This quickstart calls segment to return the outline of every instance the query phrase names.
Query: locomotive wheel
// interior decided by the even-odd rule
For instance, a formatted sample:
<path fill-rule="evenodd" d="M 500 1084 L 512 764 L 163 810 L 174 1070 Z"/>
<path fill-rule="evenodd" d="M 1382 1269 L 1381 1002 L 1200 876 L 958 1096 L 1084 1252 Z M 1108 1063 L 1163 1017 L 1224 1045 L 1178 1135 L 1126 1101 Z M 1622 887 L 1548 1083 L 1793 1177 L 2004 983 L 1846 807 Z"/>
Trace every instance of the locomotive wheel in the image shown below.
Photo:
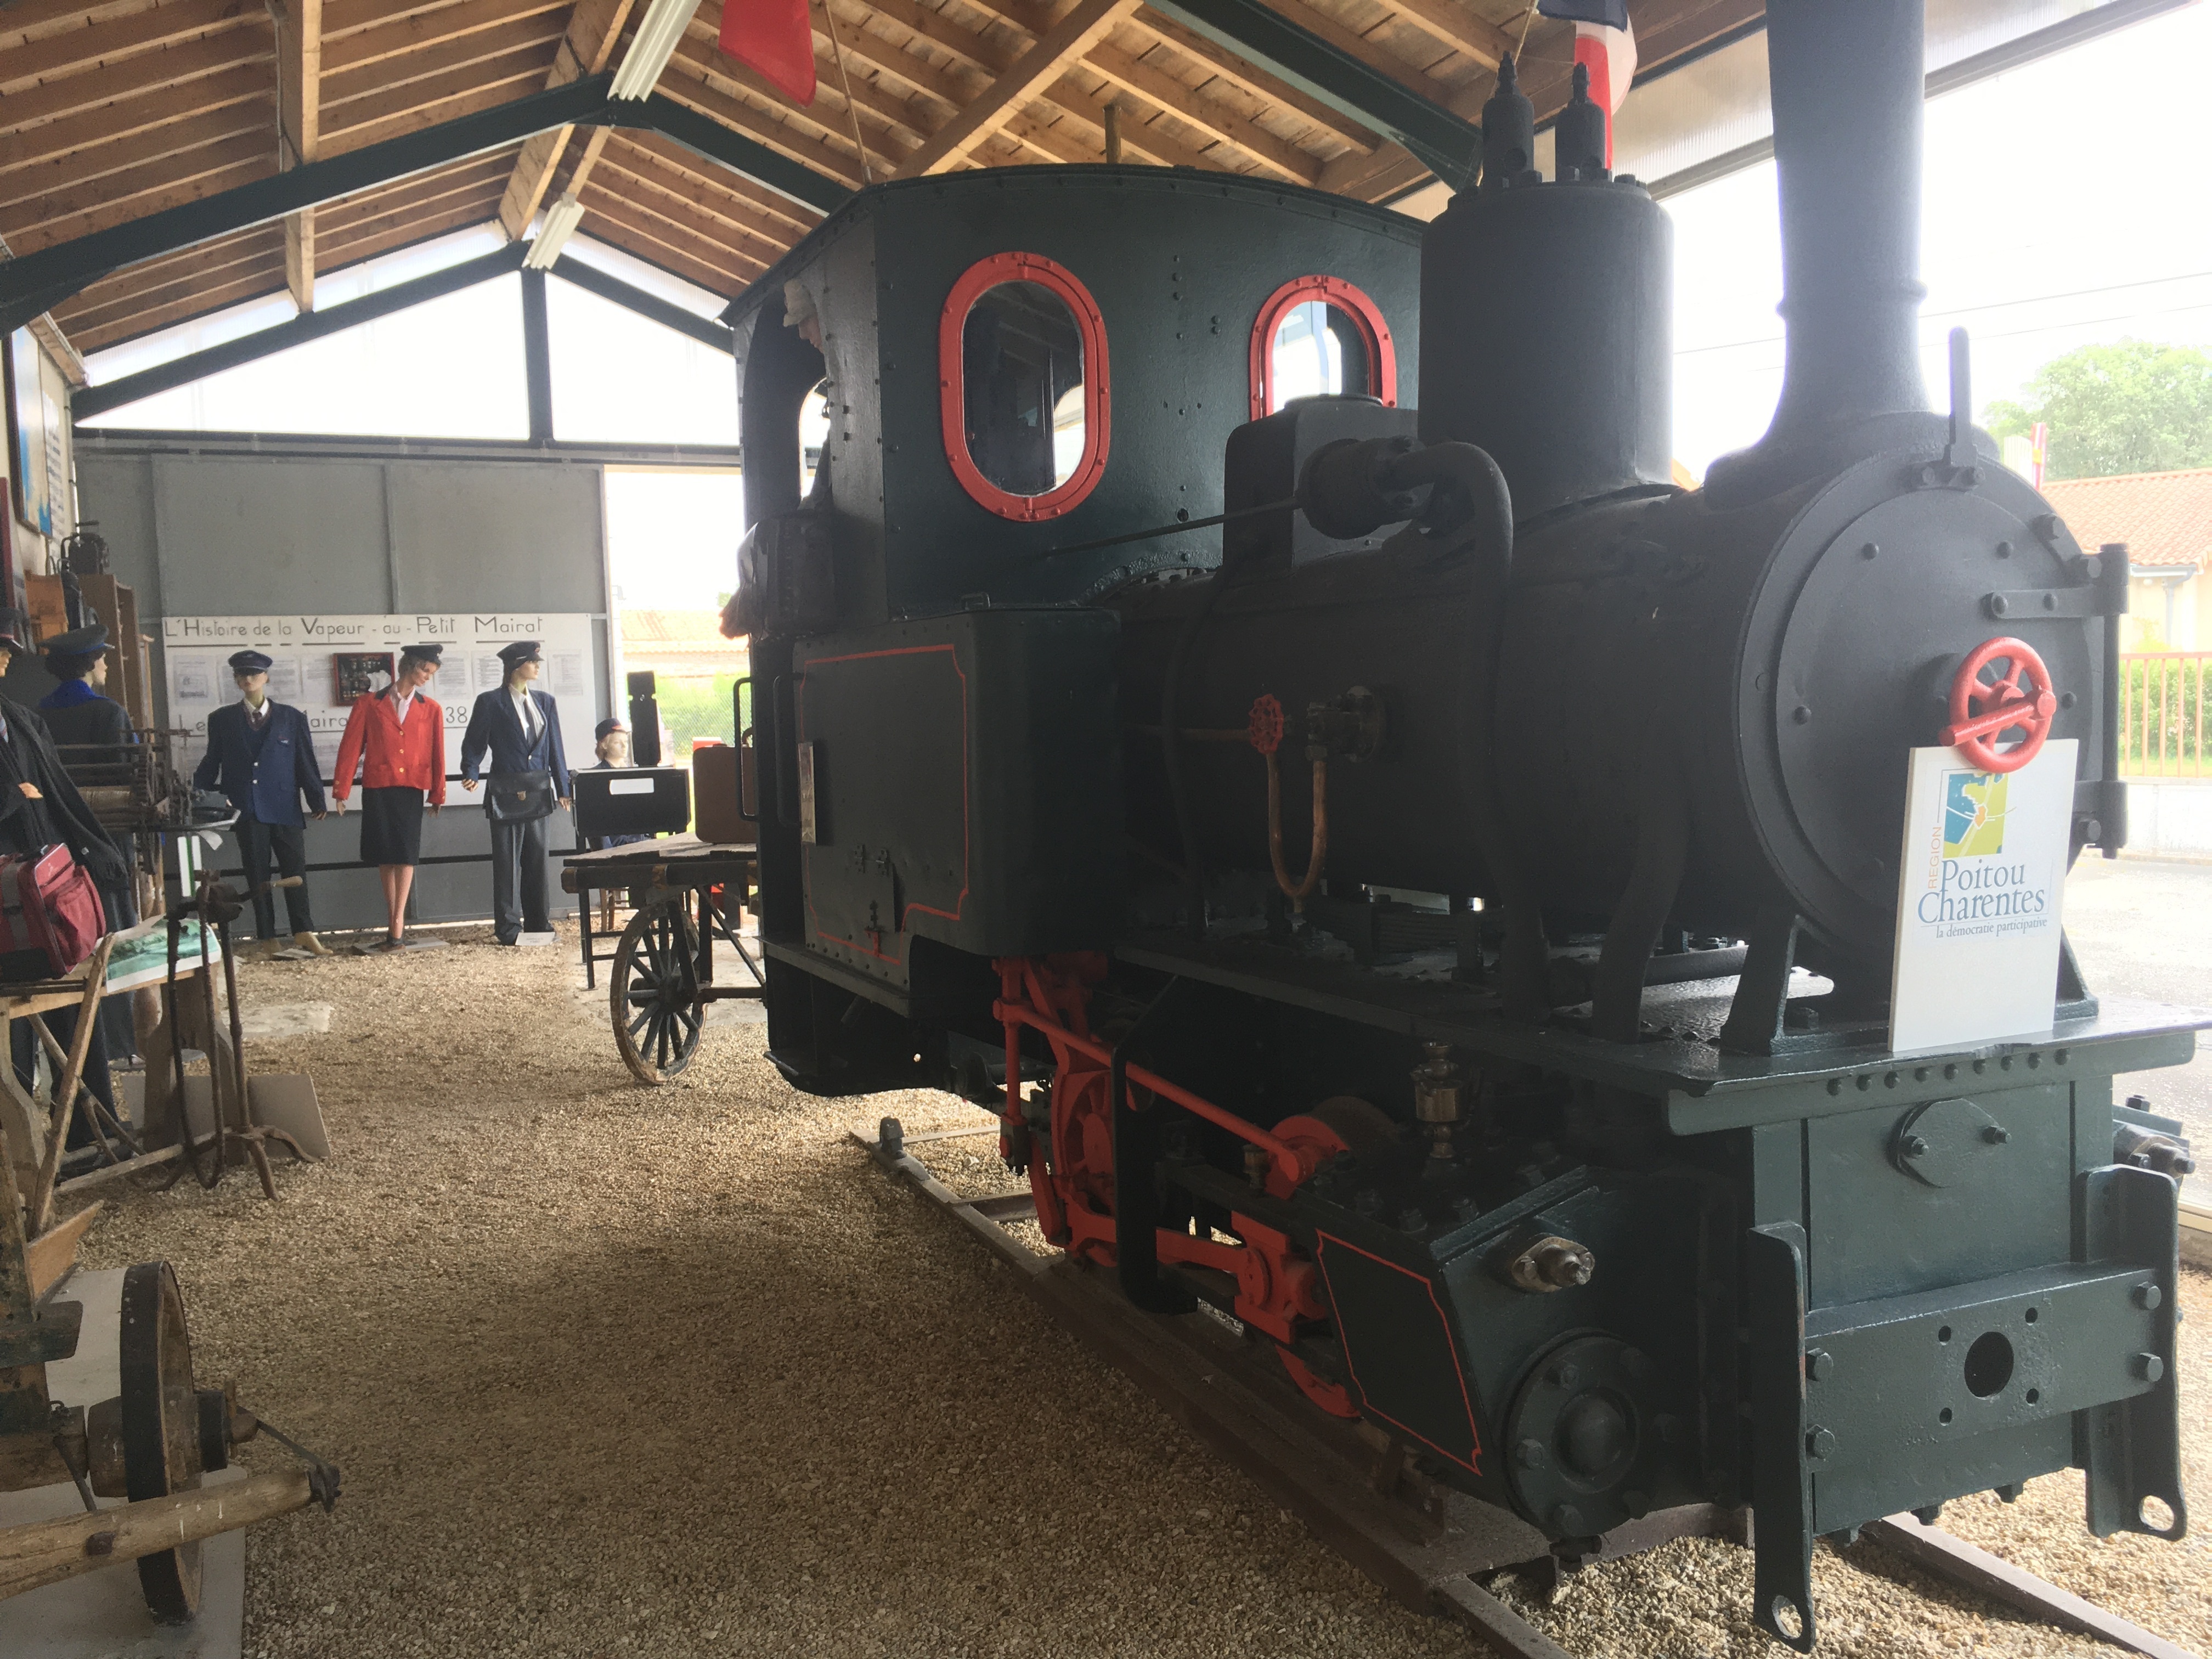
<path fill-rule="evenodd" d="M 610 985 L 611 1013 L 618 1050 L 629 1070 L 643 1084 L 658 1086 L 685 1069 L 696 1054 L 702 1036 L 704 1009 L 696 969 L 697 938 L 690 916 L 680 902 L 664 902 L 641 908 L 626 928 L 617 951 Z"/>
<path fill-rule="evenodd" d="M 200 1408 L 193 1382 L 189 1337 L 179 1290 L 168 1263 L 155 1261 L 128 1268 L 122 1288 L 120 1334 L 120 1420 L 128 1498 L 134 1502 L 188 1492 L 201 1485 Z M 199 1610 L 202 1585 L 202 1545 L 198 1541 L 138 1559 L 138 1571 L 147 1606 L 157 1623 L 189 1623 Z"/>

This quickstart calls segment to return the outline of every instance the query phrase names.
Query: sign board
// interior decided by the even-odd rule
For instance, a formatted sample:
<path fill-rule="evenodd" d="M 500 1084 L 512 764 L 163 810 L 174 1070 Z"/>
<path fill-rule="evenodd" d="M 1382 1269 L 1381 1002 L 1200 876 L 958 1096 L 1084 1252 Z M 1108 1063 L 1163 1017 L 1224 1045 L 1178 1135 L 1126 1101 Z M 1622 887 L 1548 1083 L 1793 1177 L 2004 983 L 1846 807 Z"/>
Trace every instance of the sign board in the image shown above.
<path fill-rule="evenodd" d="M 2069 853 L 2077 741 L 2050 740 L 2027 765 L 2010 774 L 1976 771 L 1954 747 L 1915 748 L 1911 756 L 1891 1001 L 1890 1043 L 1898 1053 L 1963 1047 L 2047 1034 L 2052 1024 L 2061 940 L 2061 903 Z"/>
<path fill-rule="evenodd" d="M 355 695 L 386 688 L 400 651 L 417 642 L 441 644 L 443 666 L 426 692 L 444 708 L 448 775 L 459 776 L 459 749 L 475 696 L 505 683 L 498 649 L 518 638 L 541 641 L 545 662 L 537 685 L 561 703 L 564 743 L 573 762 L 580 748 L 588 762 L 590 731 L 596 720 L 592 618 L 584 613 L 520 613 L 163 617 L 161 640 L 167 725 L 189 730 L 180 763 L 190 768 L 205 750 L 206 719 L 214 708 L 240 697 L 227 659 L 241 649 L 257 649 L 272 659 L 268 695 L 306 713 L 321 775 L 328 783 Z"/>

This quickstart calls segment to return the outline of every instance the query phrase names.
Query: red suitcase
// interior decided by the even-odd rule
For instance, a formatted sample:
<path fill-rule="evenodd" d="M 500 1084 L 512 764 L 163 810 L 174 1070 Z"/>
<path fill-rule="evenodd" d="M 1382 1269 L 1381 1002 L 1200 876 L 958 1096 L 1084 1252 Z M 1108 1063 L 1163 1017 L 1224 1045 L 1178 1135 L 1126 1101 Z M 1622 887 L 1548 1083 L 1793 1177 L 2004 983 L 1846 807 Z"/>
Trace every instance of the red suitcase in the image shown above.
<path fill-rule="evenodd" d="M 54 976 L 65 975 L 88 957 L 106 929 L 103 908 L 91 877 L 67 846 L 58 844 L 44 849 L 35 860 L 16 855 L 0 856 L 0 953 L 42 951 Z"/>

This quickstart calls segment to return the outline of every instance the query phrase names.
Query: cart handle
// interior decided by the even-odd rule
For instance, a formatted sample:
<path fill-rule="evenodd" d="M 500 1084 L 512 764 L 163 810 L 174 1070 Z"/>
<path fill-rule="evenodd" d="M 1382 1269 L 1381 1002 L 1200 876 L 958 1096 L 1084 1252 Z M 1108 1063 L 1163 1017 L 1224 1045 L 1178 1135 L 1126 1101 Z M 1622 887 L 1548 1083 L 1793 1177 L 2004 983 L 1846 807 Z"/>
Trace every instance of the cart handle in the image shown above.
<path fill-rule="evenodd" d="M 750 730 L 744 725 L 745 690 L 752 684 L 752 676 L 747 674 L 738 677 L 733 684 L 732 693 L 733 732 L 736 737 L 738 757 L 737 784 L 738 815 L 742 822 L 757 824 L 758 820 L 757 810 L 749 811 L 746 807 L 744 760 L 747 749 L 746 740 Z"/>

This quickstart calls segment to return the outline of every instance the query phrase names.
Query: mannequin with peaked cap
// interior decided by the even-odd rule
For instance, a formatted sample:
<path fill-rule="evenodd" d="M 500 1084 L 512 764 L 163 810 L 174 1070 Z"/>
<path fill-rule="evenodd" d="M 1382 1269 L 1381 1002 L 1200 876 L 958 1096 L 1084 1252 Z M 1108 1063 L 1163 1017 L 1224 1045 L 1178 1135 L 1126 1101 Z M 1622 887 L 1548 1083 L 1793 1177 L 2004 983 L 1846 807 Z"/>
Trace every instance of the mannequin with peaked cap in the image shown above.
<path fill-rule="evenodd" d="M 275 895 L 267 889 L 272 858 L 282 878 L 300 878 L 301 885 L 283 890 L 292 943 L 316 955 L 331 954 L 316 936 L 305 874 L 307 860 L 302 795 L 315 818 L 325 817 L 326 804 L 307 715 L 301 709 L 276 702 L 266 695 L 271 658 L 248 648 L 228 659 L 241 699 L 212 711 L 208 720 L 208 750 L 193 775 L 196 788 L 219 787 L 239 812 L 235 830 L 246 885 L 252 891 L 258 939 L 277 940 Z"/>
<path fill-rule="evenodd" d="M 34 859 L 56 844 L 66 844 L 91 877 L 106 905 L 108 893 L 128 890 L 128 866 L 104 829 L 99 824 L 65 769 L 41 715 L 0 694 L 0 854 Z M 82 1073 L 87 1086 L 112 1111 L 114 1105 L 106 1044 L 96 1022 Z M 15 656 L 27 653 L 29 625 L 21 611 L 0 609 L 0 676 Z M 52 971 L 42 950 L 0 954 L 0 982 L 46 978 Z M 37 1042 L 29 1020 L 9 1021 L 12 1056 L 18 1082 L 30 1088 Z M 66 1047 L 75 1040 L 76 1009 L 73 1006 L 44 1015 L 50 1034 Z M 94 1138 L 82 1114 L 72 1115 L 70 1145 L 89 1145 Z M 109 927 L 126 925 L 110 916 Z"/>
<path fill-rule="evenodd" d="M 72 779 L 81 788 L 129 782 L 126 748 L 137 740 L 125 710 L 103 693 L 108 673 L 106 629 L 95 618 L 84 626 L 40 641 L 46 668 L 58 684 L 39 702 L 38 709 Z M 129 872 L 135 866 L 136 839 L 129 831 L 109 831 L 127 868 L 124 882 L 101 888 L 100 896 L 111 929 L 131 926 L 137 919 L 135 882 Z M 136 1054 L 137 1039 L 129 994 L 102 1000 L 99 1016 L 110 1060 Z"/>
<path fill-rule="evenodd" d="M 480 768 L 489 756 L 487 811 L 493 853 L 495 939 L 501 945 L 514 945 L 522 933 L 549 934 L 546 822 L 556 803 L 564 809 L 571 805 L 571 788 L 555 698 L 534 688 L 544 662 L 539 641 L 518 640 L 497 653 L 507 671 L 503 686 L 477 695 L 464 739 L 460 761 L 465 790 L 477 789 Z"/>
<path fill-rule="evenodd" d="M 361 860 L 378 866 L 387 907 L 388 933 L 378 951 L 403 950 L 406 906 L 420 853 L 422 822 L 426 802 L 432 814 L 441 811 L 446 793 L 444 712 L 424 691 L 441 666 L 442 645 L 418 644 L 403 651 L 390 688 L 357 698 L 341 741 L 331 791 L 337 811 L 343 812 L 359 768 L 364 797 Z"/>
<path fill-rule="evenodd" d="M 611 717 L 600 721 L 594 729 L 596 763 L 592 769 L 629 769 L 634 765 L 628 726 L 619 718 Z M 651 836 L 638 834 L 585 837 L 589 851 L 653 840 Z M 614 889 L 602 890 L 600 902 L 602 931 L 612 933 L 617 894 Z"/>

